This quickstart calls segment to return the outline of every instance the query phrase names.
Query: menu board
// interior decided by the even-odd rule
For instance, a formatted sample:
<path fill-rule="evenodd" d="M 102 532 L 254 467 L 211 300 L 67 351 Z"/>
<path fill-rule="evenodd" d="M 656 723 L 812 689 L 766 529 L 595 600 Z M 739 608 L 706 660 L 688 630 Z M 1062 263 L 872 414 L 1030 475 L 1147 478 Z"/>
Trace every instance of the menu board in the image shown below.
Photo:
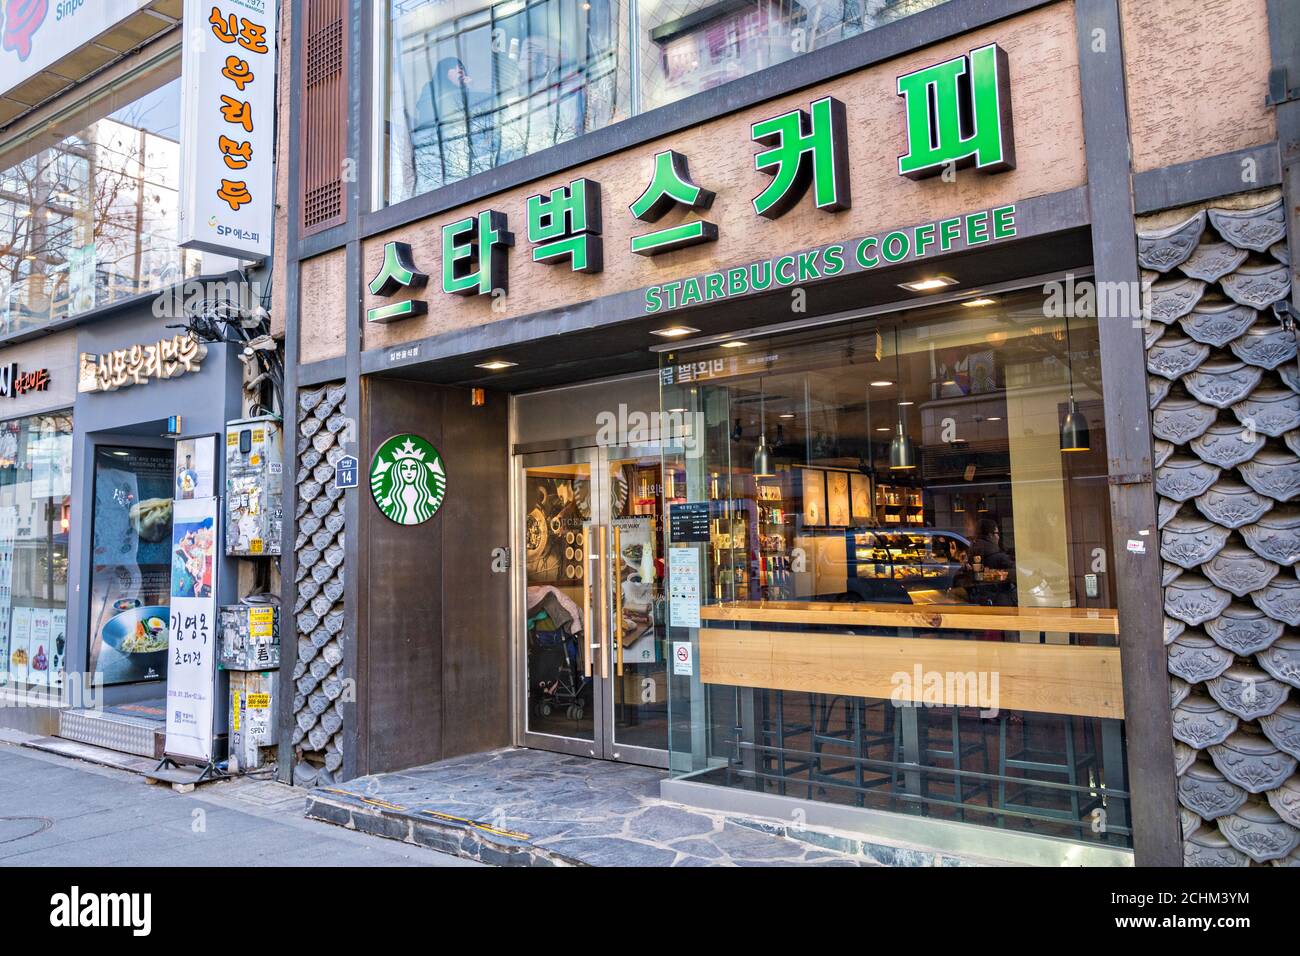
<path fill-rule="evenodd" d="M 710 537 L 709 519 L 710 515 L 710 502 L 688 502 L 669 505 L 670 540 L 674 542 L 708 542 Z"/>

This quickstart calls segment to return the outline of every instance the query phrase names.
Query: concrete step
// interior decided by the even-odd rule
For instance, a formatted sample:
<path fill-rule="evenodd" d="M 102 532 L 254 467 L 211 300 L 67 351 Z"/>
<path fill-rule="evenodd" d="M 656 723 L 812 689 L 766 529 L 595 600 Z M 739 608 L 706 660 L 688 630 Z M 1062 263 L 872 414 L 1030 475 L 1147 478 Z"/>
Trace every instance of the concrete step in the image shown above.
<path fill-rule="evenodd" d="M 58 737 L 32 737 L 21 742 L 25 747 L 70 758 L 82 760 L 134 773 L 142 774 L 153 771 L 157 764 L 157 760 L 151 757 L 143 757 Z"/>

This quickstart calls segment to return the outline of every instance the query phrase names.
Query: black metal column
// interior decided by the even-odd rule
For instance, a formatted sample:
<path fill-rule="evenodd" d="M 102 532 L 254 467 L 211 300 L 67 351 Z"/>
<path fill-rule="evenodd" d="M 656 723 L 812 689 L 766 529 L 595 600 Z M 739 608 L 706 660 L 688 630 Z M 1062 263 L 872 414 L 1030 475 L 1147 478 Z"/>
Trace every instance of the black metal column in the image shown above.
<path fill-rule="evenodd" d="M 1122 38 L 1117 0 L 1077 0 L 1075 8 L 1095 276 L 1099 291 L 1111 283 L 1127 295 L 1097 295 L 1113 537 L 1110 564 L 1118 595 L 1122 677 L 1129 758 L 1129 785 L 1135 858 L 1138 865 L 1179 866 L 1182 858 L 1162 617 L 1160 562 L 1152 461 L 1152 445 L 1140 300 Z M 1122 314 L 1108 314 L 1114 304 L 1128 302 Z"/>

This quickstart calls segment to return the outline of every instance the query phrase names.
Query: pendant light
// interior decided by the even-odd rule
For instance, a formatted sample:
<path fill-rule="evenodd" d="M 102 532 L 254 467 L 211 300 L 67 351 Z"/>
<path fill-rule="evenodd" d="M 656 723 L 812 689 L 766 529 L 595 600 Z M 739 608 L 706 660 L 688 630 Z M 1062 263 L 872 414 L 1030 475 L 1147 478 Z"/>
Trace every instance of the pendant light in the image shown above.
<path fill-rule="evenodd" d="M 910 470 L 916 468 L 916 451 L 914 446 L 906 432 L 904 407 L 900 404 L 898 408 L 898 417 L 895 433 L 890 445 L 890 469 L 894 471 Z M 895 336 L 896 379 L 900 394 L 903 386 L 901 372 L 901 360 L 899 352 L 899 332 L 896 325 Z"/>
<path fill-rule="evenodd" d="M 757 478 L 774 477 L 771 452 L 766 443 L 765 424 L 765 396 L 763 382 L 760 378 L 760 441 L 753 459 L 753 476 Z"/>
<path fill-rule="evenodd" d="M 1090 450 L 1090 434 L 1086 417 L 1077 408 L 1073 388 L 1072 354 L 1068 315 L 1065 319 L 1065 330 L 1067 354 L 1067 372 L 1069 387 L 1069 399 L 1067 412 L 1060 430 L 1060 451 L 1065 452 L 1078 452 Z"/>

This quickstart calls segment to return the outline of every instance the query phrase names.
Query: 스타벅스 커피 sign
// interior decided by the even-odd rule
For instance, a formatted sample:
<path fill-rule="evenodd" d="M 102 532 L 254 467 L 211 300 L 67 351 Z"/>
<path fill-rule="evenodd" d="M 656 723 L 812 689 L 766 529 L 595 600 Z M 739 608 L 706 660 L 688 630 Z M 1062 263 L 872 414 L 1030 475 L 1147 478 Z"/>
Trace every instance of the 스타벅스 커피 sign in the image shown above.
<path fill-rule="evenodd" d="M 905 115 L 906 137 L 897 161 L 898 176 L 919 180 L 970 166 L 980 173 L 1001 173 L 1016 167 L 1007 54 L 996 44 L 989 44 L 897 78 L 895 90 Z M 1015 206 L 1010 204 L 771 258 L 755 263 L 648 287 L 644 293 L 644 313 L 651 314 L 833 277 L 848 269 L 869 270 L 1016 237 Z M 852 206 L 848 148 L 850 124 L 846 103 L 827 95 L 808 104 L 752 123 L 749 139 L 760 147 L 752 156 L 753 169 L 771 179 L 750 202 L 755 215 L 774 221 L 806 201 L 830 215 Z M 717 197 L 704 177 L 693 176 L 687 155 L 669 148 L 655 154 L 651 180 L 627 207 L 626 214 L 644 223 L 654 223 L 675 208 L 688 220 L 631 236 L 629 252 L 650 257 L 719 239 L 718 217 L 706 218 Z M 603 270 L 601 184 L 580 178 L 527 198 L 527 236 L 533 261 L 595 274 Z M 508 292 L 508 250 L 516 244 L 505 212 L 488 208 L 441 227 L 441 290 L 444 294 L 501 296 Z M 412 244 L 395 240 L 385 243 L 383 264 L 368 286 L 371 296 L 383 299 L 424 288 L 430 275 L 413 258 Z M 367 309 L 368 322 L 387 323 L 428 313 L 427 300 L 412 297 Z"/>
<path fill-rule="evenodd" d="M 389 520 L 401 525 L 418 525 L 432 518 L 440 507 L 446 491 L 447 479 L 441 456 L 435 447 L 422 437 L 411 434 L 399 434 L 384 441 L 375 452 L 370 467 L 370 488 L 376 506 Z"/>
<path fill-rule="evenodd" d="M 274 205 L 274 131 L 276 80 L 276 5 L 268 0 L 186 0 L 184 11 L 186 28 L 183 52 L 182 155 L 183 176 L 180 218 L 180 245 L 249 260 L 264 258 L 271 253 Z"/>

